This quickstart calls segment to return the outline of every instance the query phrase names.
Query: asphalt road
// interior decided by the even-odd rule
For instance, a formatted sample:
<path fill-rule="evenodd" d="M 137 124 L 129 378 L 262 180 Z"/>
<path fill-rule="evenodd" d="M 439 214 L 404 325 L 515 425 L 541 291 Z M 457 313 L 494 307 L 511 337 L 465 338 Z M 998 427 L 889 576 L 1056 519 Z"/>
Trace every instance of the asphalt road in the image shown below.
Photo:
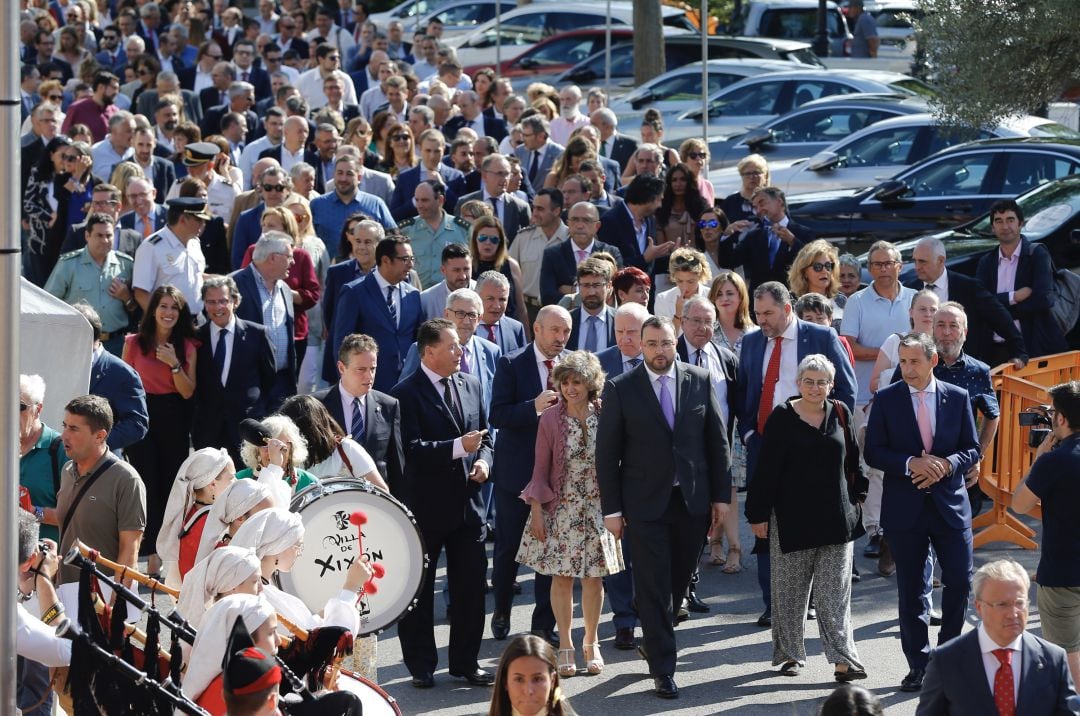
<path fill-rule="evenodd" d="M 563 681 L 563 688 L 578 714 L 671 714 L 810 715 L 835 686 L 832 667 L 824 658 L 815 622 L 807 622 L 807 666 L 798 677 L 782 677 L 771 664 L 771 631 L 755 626 L 763 604 L 756 584 L 755 556 L 743 555 L 744 571 L 735 575 L 721 574 L 721 568 L 702 564 L 698 594 L 713 608 L 710 614 L 696 615 L 677 628 L 679 700 L 665 701 L 654 696 L 645 661 L 632 652 L 614 650 L 614 633 L 606 603 L 600 626 L 601 650 L 607 664 L 602 676 L 585 676 L 580 648 L 581 635 L 580 606 L 575 621 L 579 675 Z M 896 609 L 895 578 L 882 578 L 874 570 L 875 562 L 861 557 L 865 538 L 856 543 L 857 563 L 864 579 L 853 586 L 852 611 L 858 652 L 870 677 L 859 684 L 878 694 L 890 716 L 914 714 L 918 696 L 896 691 L 907 669 L 900 646 Z M 402 713 L 441 716 L 486 714 L 492 689 L 471 687 L 446 673 L 446 647 L 450 633 L 441 596 L 436 595 L 436 632 L 440 661 L 435 688 L 421 691 L 411 686 L 394 628 L 379 637 L 379 684 L 396 699 Z M 1034 571 L 1039 554 L 1000 543 L 975 552 L 975 565 L 1009 556 Z M 515 599 L 511 634 L 528 630 L 533 581 L 531 574 L 518 577 L 525 593 Z M 491 638 L 489 626 L 493 603 L 487 596 L 488 625 L 480 655 L 480 665 L 494 671 L 504 643 Z M 752 537 L 743 519 L 742 544 L 752 545 Z M 436 589 L 445 585 L 444 564 L 440 562 Z M 1034 604 L 1028 628 L 1039 634 Z M 968 629 L 977 624 L 973 608 L 968 617 Z M 931 627 L 931 640 L 936 640 L 936 627 Z M 935 590 L 935 602 L 939 604 L 940 590 Z"/>

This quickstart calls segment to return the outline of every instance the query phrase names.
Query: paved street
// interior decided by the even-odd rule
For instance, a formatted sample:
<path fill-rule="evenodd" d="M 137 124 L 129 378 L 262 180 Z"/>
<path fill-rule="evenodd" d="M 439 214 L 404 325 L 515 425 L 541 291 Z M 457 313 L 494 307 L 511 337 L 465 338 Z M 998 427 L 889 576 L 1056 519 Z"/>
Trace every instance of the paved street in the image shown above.
<path fill-rule="evenodd" d="M 586 676 L 580 650 L 581 620 L 575 620 L 579 676 L 563 681 L 563 687 L 578 714 L 676 714 L 809 715 L 834 686 L 832 665 L 825 663 L 815 623 L 807 622 L 807 668 L 796 678 L 781 677 L 771 665 L 771 632 L 754 624 L 762 609 L 752 555 L 744 555 L 744 570 L 736 575 L 721 574 L 721 568 L 703 565 L 698 593 L 712 608 L 712 614 L 694 616 L 675 630 L 680 650 L 677 678 L 681 695 L 677 701 L 663 701 L 653 696 L 645 662 L 632 652 L 614 650 L 610 613 L 605 608 L 600 633 L 606 668 L 602 676 Z M 881 696 L 890 715 L 905 716 L 914 713 L 917 697 L 895 691 L 907 668 L 900 649 L 896 612 L 895 578 L 878 577 L 870 561 L 861 556 L 865 538 L 856 544 L 857 563 L 864 576 L 862 582 L 853 586 L 852 609 L 857 647 L 870 678 L 860 683 Z M 397 699 L 403 713 L 445 716 L 486 714 L 491 690 L 472 687 L 447 675 L 445 646 L 450 632 L 441 598 L 436 599 L 437 640 L 440 645 L 440 667 L 433 690 L 417 690 L 410 685 L 408 673 L 400 659 L 400 647 L 393 629 L 379 638 L 379 679 L 383 687 Z M 1039 554 L 1000 544 L 975 552 L 975 565 L 1008 555 L 1034 571 Z M 493 640 L 487 628 L 480 656 L 481 666 L 494 670 L 504 643 Z M 512 634 L 529 629 L 529 609 L 517 605 L 512 616 Z M 532 576 L 521 577 L 524 593 L 515 604 L 531 604 Z M 742 542 L 748 549 L 753 540 L 743 519 Z M 1038 614 L 1033 614 L 1028 626 L 1038 633 Z M 442 588 L 445 574 L 441 563 L 437 588 Z M 493 602 L 489 594 L 487 608 L 489 622 Z M 974 610 L 969 613 L 969 624 L 975 625 Z M 931 626 L 932 640 L 937 629 Z M 935 590 L 936 603 L 941 590 Z"/>

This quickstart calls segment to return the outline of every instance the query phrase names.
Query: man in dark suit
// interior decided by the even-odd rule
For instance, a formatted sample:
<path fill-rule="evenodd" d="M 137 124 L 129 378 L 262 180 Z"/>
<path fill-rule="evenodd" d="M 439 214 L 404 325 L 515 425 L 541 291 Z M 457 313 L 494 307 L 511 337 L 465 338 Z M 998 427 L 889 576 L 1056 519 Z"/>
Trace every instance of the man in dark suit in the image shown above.
<path fill-rule="evenodd" d="M 325 192 L 325 183 L 321 167 L 322 163 L 318 153 L 314 150 L 308 148 L 309 126 L 305 118 L 298 116 L 290 116 L 285 121 L 281 143 L 276 146 L 266 149 L 259 154 L 259 160 L 270 158 L 275 160 L 284 167 L 288 163 L 283 161 L 283 153 L 288 152 L 292 157 L 302 152 L 302 161 L 316 168 L 315 177 L 315 190 L 321 194 Z"/>
<path fill-rule="evenodd" d="M 342 290 L 346 284 L 366 276 L 374 267 L 369 270 L 364 270 L 355 256 L 336 263 L 328 268 L 320 301 L 323 314 L 323 321 L 328 338 L 332 338 L 336 309 Z M 354 222 L 351 236 L 347 237 L 351 245 L 364 244 L 369 255 L 373 255 L 378 244 L 385 236 L 385 231 L 379 223 L 368 219 Z M 337 354 L 324 350 L 322 372 L 323 379 L 332 383 L 337 374 L 335 363 L 338 358 Z"/>
<path fill-rule="evenodd" d="M 980 281 L 946 268 L 946 248 L 941 240 L 929 235 L 918 242 L 912 255 L 916 278 L 904 284 L 917 290 L 925 288 L 934 291 L 942 303 L 952 300 L 960 303 L 969 317 L 975 319 L 970 324 L 965 350 L 969 355 L 983 361 L 991 359 L 993 334 L 1005 337 L 1005 346 L 1015 367 L 1022 368 L 1026 363 L 1028 358 L 1023 338 L 1008 311 Z"/>
<path fill-rule="evenodd" d="M 492 578 L 495 603 L 491 626 L 493 636 L 502 641 L 509 633 L 514 581 L 518 570 L 516 555 L 529 514 L 529 507 L 518 497 L 531 478 L 534 466 L 536 437 L 540 413 L 556 401 L 557 394 L 551 383 L 551 373 L 564 352 L 571 328 L 571 318 L 566 310 L 557 306 L 545 306 L 540 311 L 533 327 L 534 341 L 515 353 L 499 359 L 492 388 L 491 425 L 498 430 L 497 456 L 492 477 L 495 484 L 494 496 L 498 525 L 496 533 Z M 551 577 L 537 574 L 534 583 L 535 606 L 531 619 L 531 630 L 556 645 L 555 621 L 550 602 Z"/>
<path fill-rule="evenodd" d="M 613 245 L 620 251 L 625 266 L 635 266 L 650 275 L 654 275 L 654 261 L 668 256 L 675 247 L 673 242 L 656 243 L 657 232 L 653 216 L 660 205 L 664 194 L 664 181 L 652 175 L 641 175 L 634 178 L 626 189 L 625 202 L 604 213 L 600 219 L 600 227 L 596 235 L 600 241 Z"/>
<path fill-rule="evenodd" d="M 794 316 L 791 293 L 781 282 L 767 282 L 758 287 L 753 296 L 754 307 L 761 330 L 746 335 L 741 346 L 737 390 L 737 415 L 742 439 L 747 451 L 747 476 L 751 478 L 756 467 L 765 422 L 773 409 L 787 398 L 798 393 L 797 366 L 808 354 L 823 354 L 832 362 L 836 372 L 831 397 L 840 400 L 852 410 L 855 404 L 856 386 L 855 375 L 846 351 L 835 332 L 831 328 L 800 320 Z M 771 626 L 771 598 L 770 565 L 767 542 L 756 545 L 758 580 L 765 608 L 757 623 L 763 627 Z M 767 373 L 773 376 L 769 381 L 764 380 Z"/>
<path fill-rule="evenodd" d="M 248 141 L 256 139 L 260 136 L 260 123 L 257 116 L 250 110 L 255 101 L 254 91 L 249 83 L 235 82 L 230 85 L 229 92 L 229 103 L 212 107 L 205 112 L 200 126 L 203 136 L 222 134 L 224 117 L 231 113 L 239 114 L 244 118 L 247 129 Z"/>
<path fill-rule="evenodd" d="M 396 179 L 394 190 L 389 202 L 391 213 L 394 219 L 399 222 L 417 215 L 417 210 L 413 200 L 415 191 L 420 182 L 432 178 L 433 174 L 437 174 L 446 186 L 463 176 L 461 172 L 442 163 L 442 159 L 445 148 L 445 140 L 440 130 L 430 129 L 421 133 L 416 143 L 419 148 L 420 163 L 416 166 L 401 172 Z M 455 197 L 447 196 L 447 206 L 454 206 Z"/>
<path fill-rule="evenodd" d="M 118 220 L 121 229 L 134 231 L 142 239 L 145 234 L 153 234 L 166 226 L 167 209 L 161 204 L 156 202 L 157 194 L 156 189 L 145 178 L 133 178 L 127 188 L 127 198 L 132 210 L 121 215 Z M 144 223 L 144 214 L 146 218 Z"/>
<path fill-rule="evenodd" d="M 459 197 L 454 214 L 460 217 L 462 205 L 471 200 L 480 200 L 493 207 L 494 215 L 502 223 L 508 242 L 512 242 L 518 231 L 528 226 L 531 222 L 531 209 L 527 203 L 506 191 L 510 174 L 510 165 L 506 158 L 498 154 L 486 156 L 482 165 L 482 187 L 480 191 Z"/>
<path fill-rule="evenodd" d="M 461 111 L 445 123 L 442 130 L 447 140 L 453 140 L 461 128 L 466 127 L 474 129 L 479 137 L 488 136 L 500 143 L 507 135 L 506 122 L 484 115 L 482 103 L 477 93 L 471 90 L 464 90 L 457 93 L 454 100 Z"/>
<path fill-rule="evenodd" d="M 370 275 L 347 283 L 342 289 L 334 312 L 332 338 L 327 347 L 335 356 L 345 336 L 354 333 L 366 333 L 378 343 L 382 364 L 375 378 L 375 388 L 386 393 L 398 382 L 405 356 L 414 340 L 422 315 L 419 292 L 405 280 L 415 261 L 411 245 L 407 238 L 396 236 L 381 240 L 375 250 L 376 268 Z"/>
<path fill-rule="evenodd" d="M 150 128 L 136 129 L 133 145 L 135 150 L 132 160 L 142 168 L 144 174 L 152 183 L 155 195 L 150 199 L 159 204 L 163 204 L 177 178 L 174 162 L 167 158 L 156 155 L 157 141 L 155 131 Z M 131 184 L 129 183 L 128 192 L 130 197 Z"/>
<path fill-rule="evenodd" d="M 83 314 L 93 329 L 93 354 L 88 393 L 106 398 L 113 412 L 114 425 L 108 436 L 107 441 L 110 450 L 117 452 L 143 439 L 148 432 L 149 420 L 144 387 L 139 374 L 124 361 L 105 350 L 101 343 L 102 325 L 97 310 L 81 300 L 71 307 Z"/>
<path fill-rule="evenodd" d="M 1057 299 L 1054 284 L 1052 256 L 1044 245 L 1032 243 L 1020 233 L 1024 222 L 1023 211 L 1014 200 L 1002 200 L 992 205 L 990 213 L 992 229 L 999 243 L 999 248 L 986 254 L 979 260 L 976 277 L 995 294 L 998 301 L 1018 324 L 1029 356 L 1036 357 L 1062 352 L 1068 349 L 1064 335 L 1050 311 Z M 991 339 L 988 364 L 998 365 L 1011 359 L 1008 343 L 998 341 L 1002 336 L 995 335 Z"/>
<path fill-rule="evenodd" d="M 485 531 L 481 485 L 488 479 L 493 446 L 487 430 L 488 416 L 483 404 L 479 379 L 459 372 L 461 350 L 454 324 L 446 319 L 433 319 L 422 324 L 416 334 L 422 368 L 393 388 L 392 395 L 400 401 L 402 436 L 406 459 L 407 502 L 417 520 L 433 565 L 445 547 L 450 595 L 451 632 L 448 651 L 449 675 L 464 678 L 472 685 L 487 686 L 494 682 L 493 674 L 478 667 L 477 658 L 482 639 L 484 617 Z M 428 569 L 417 607 L 397 624 L 404 660 L 416 688 L 431 688 L 434 684 L 433 674 L 438 662 L 434 629 L 433 601 L 435 569 Z"/>
<path fill-rule="evenodd" d="M 605 526 L 618 540 L 625 530 L 634 560 L 635 601 L 643 630 L 643 649 L 654 683 L 655 693 L 662 698 L 676 698 L 679 692 L 674 679 L 677 651 L 673 626 L 674 613 L 687 588 L 710 521 L 717 524 L 727 515 L 731 494 L 731 477 L 728 447 L 722 415 L 707 371 L 676 362 L 676 334 L 669 318 L 651 317 L 642 325 L 644 364 L 608 382 L 596 437 L 596 467 Z"/>
<path fill-rule="evenodd" d="M 119 251 L 133 257 L 135 252 L 143 239 L 142 235 L 129 228 L 124 228 L 116 222 L 120 207 L 120 193 L 118 189 L 110 184 L 96 184 L 92 191 L 90 208 L 92 212 L 105 214 L 112 218 L 114 223 L 114 247 Z M 61 254 L 79 250 L 86 246 L 86 221 L 69 226 L 60 250 Z"/>
<path fill-rule="evenodd" d="M 775 187 L 762 187 L 755 190 L 752 200 L 755 212 L 761 221 L 760 225 L 745 232 L 738 238 L 733 236 L 719 244 L 719 259 L 722 266 L 729 267 L 743 266 L 747 276 L 748 290 L 752 295 L 757 286 L 768 281 L 777 281 L 786 284 L 788 271 L 800 249 L 815 237 L 812 231 L 790 220 L 783 191 Z"/>
<path fill-rule="evenodd" d="M 338 353 L 337 369 L 340 375 L 340 380 L 316 396 L 327 408 L 332 417 L 358 442 L 362 444 L 376 464 L 376 468 L 394 496 L 403 501 L 407 499 L 404 471 L 404 457 L 401 433 L 401 418 L 397 399 L 373 388 L 375 376 L 377 372 L 379 347 L 372 337 L 361 334 L 345 336 Z"/>
<path fill-rule="evenodd" d="M 523 324 L 515 319 L 505 315 L 509 300 L 509 280 L 500 272 L 490 270 L 483 273 L 477 278 L 475 288 L 483 303 L 483 312 L 476 330 L 478 334 L 500 347 L 501 355 L 507 355 L 524 346 L 527 341 Z"/>
<path fill-rule="evenodd" d="M 981 619 L 981 626 L 940 646 L 931 652 L 916 716 L 944 716 L 948 714 L 1015 714 L 1025 716 L 1055 716 L 1080 712 L 1080 704 L 1063 649 L 1025 631 L 1029 610 L 1030 580 L 1026 569 L 1013 560 L 999 560 L 982 565 L 973 577 L 975 608 Z"/>
<path fill-rule="evenodd" d="M 20 153 L 21 189 L 25 191 L 31 171 L 45 153 L 46 146 L 58 133 L 60 126 L 59 116 L 60 106 L 47 103 L 41 103 L 35 107 L 31 114 L 31 131 L 22 136 Z"/>
<path fill-rule="evenodd" d="M 269 74 L 263 69 L 254 64 L 256 57 L 255 43 L 245 38 L 237 41 L 233 47 L 233 62 L 236 68 L 237 80 L 251 84 L 256 98 L 261 99 L 272 95 Z"/>
<path fill-rule="evenodd" d="M 266 232 L 256 243 L 250 265 L 229 275 L 235 281 L 241 300 L 235 311 L 237 317 L 264 326 L 273 350 L 274 376 L 272 387 L 264 394 L 265 410 L 267 414 L 274 412 L 286 398 L 296 393 L 297 371 L 294 335 L 294 310 L 291 290 L 285 282 L 285 278 L 293 262 L 293 246 L 288 236 L 280 232 Z"/>
<path fill-rule="evenodd" d="M 205 279 L 201 293 L 209 321 L 196 331 L 200 345 L 197 352 L 197 369 L 192 441 L 196 449 L 207 447 L 225 447 L 236 462 L 240 459 L 240 444 L 239 423 L 246 418 L 259 420 L 267 415 L 266 402 L 275 381 L 274 353 L 265 328 L 257 323 L 237 318 L 234 312 L 242 299 L 235 282 L 230 276 L 213 276 Z"/>
<path fill-rule="evenodd" d="M 615 246 L 598 239 L 598 232 L 602 227 L 597 207 L 586 201 L 582 201 L 569 208 L 568 224 L 568 240 L 545 248 L 541 262 L 540 283 L 540 300 L 546 305 L 558 303 L 563 295 L 574 293 L 579 264 L 588 259 L 593 252 L 603 251 L 611 254 L 622 267 L 624 254 Z"/>
<path fill-rule="evenodd" d="M 604 350 L 615 344 L 614 316 L 615 310 L 607 304 L 607 300 L 612 291 L 611 281 L 613 270 L 611 264 L 604 260 L 590 257 L 583 260 L 577 267 L 577 284 L 580 306 L 571 312 L 572 322 L 572 330 L 567 345 L 568 350 L 584 350 L 594 353 Z"/>
<path fill-rule="evenodd" d="M 600 146 L 599 155 L 617 162 L 620 170 L 619 175 L 626 171 L 629 162 L 637 148 L 638 142 L 632 138 L 617 132 L 617 118 L 613 111 L 605 107 L 593 111 L 589 118 L 591 123 L 600 133 Z"/>
<path fill-rule="evenodd" d="M 877 391 L 869 418 L 865 441 L 865 462 L 885 473 L 881 520 L 896 567 L 901 643 L 910 669 L 899 689 L 911 692 L 921 690 L 929 649 L 927 609 L 923 601 L 924 569 L 931 543 L 941 567 L 942 611 L 939 645 L 961 633 L 969 591 L 972 560 L 971 512 L 965 485 L 966 472 L 980 459 L 980 449 L 967 390 L 937 380 L 932 373 L 939 359 L 932 337 L 910 332 L 900 339 L 898 350 L 903 381 Z"/>

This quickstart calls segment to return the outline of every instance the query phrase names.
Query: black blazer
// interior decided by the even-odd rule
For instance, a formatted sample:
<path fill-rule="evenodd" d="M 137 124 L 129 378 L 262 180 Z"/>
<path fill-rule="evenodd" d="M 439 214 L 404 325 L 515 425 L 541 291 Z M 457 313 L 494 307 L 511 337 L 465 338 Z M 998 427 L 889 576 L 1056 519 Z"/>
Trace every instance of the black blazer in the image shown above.
<path fill-rule="evenodd" d="M 652 521 L 660 518 L 669 504 L 674 478 L 678 479 L 688 512 L 696 517 L 708 514 L 712 502 L 730 503 L 731 497 L 731 476 L 728 444 L 718 403 L 707 371 L 676 361 L 674 386 L 676 406 L 674 429 L 668 427 L 644 364 L 607 382 L 596 437 L 596 465 L 603 515 L 621 512 L 628 521 Z"/>
<path fill-rule="evenodd" d="M 303 155 L 303 161 L 312 166 L 315 170 L 315 182 L 314 189 L 320 194 L 325 193 L 325 183 L 321 169 L 322 163 L 317 152 L 309 149 L 305 148 Z M 280 165 L 282 157 L 283 143 L 267 149 L 260 152 L 258 159 L 269 158 L 274 158 Z"/>
<path fill-rule="evenodd" d="M 996 333 L 1006 339 L 1010 356 L 1028 358 L 1023 337 L 1008 311 L 980 281 L 952 270 L 947 270 L 948 300 L 955 301 L 963 306 L 968 316 L 968 332 L 963 351 L 974 357 L 988 363 L 991 358 L 993 334 Z M 919 278 L 905 284 L 917 290 L 924 288 L 924 283 Z"/>
<path fill-rule="evenodd" d="M 480 135 L 490 137 L 499 142 L 508 135 L 505 122 L 497 120 L 493 117 L 482 114 L 484 125 L 484 130 Z M 457 132 L 469 122 L 461 115 L 457 115 L 447 120 L 442 131 L 448 142 L 453 140 L 456 136 Z"/>
<path fill-rule="evenodd" d="M 508 242 L 512 242 L 518 232 L 531 224 L 531 209 L 526 202 L 509 193 L 504 193 L 501 200 L 505 201 L 503 226 L 506 233 Z M 455 215 L 460 217 L 461 207 L 470 200 L 483 200 L 483 189 L 473 193 L 460 196 L 454 211 Z"/>
<path fill-rule="evenodd" d="M 566 239 L 560 243 L 546 248 L 543 254 L 540 281 L 540 297 L 543 304 L 556 304 L 562 296 L 558 286 L 575 284 L 577 266 L 572 240 Z M 593 251 L 606 251 L 613 255 L 620 267 L 623 266 L 623 254 L 617 247 L 599 240 L 593 242 Z"/>
<path fill-rule="evenodd" d="M 158 156 L 152 156 L 152 175 L 151 179 L 156 192 L 155 202 L 160 205 L 163 205 L 170 189 L 177 180 L 174 164 L 171 160 Z"/>
<path fill-rule="evenodd" d="M 626 206 L 621 204 L 603 213 L 601 217 L 601 225 L 597 235 L 598 240 L 616 247 L 620 252 L 625 266 L 634 266 L 642 270 L 651 276 L 654 272 L 652 262 L 646 262 L 637 242 L 633 221 Z M 655 217 L 651 216 L 646 219 L 645 226 L 646 236 L 656 238 L 656 233 Z"/>
<path fill-rule="evenodd" d="M 403 501 L 407 498 L 405 487 L 403 446 L 401 436 L 401 421 L 399 400 L 385 393 L 371 389 L 365 401 L 365 434 L 362 444 L 376 464 L 376 468 L 394 496 Z M 324 404 L 331 415 L 347 433 L 351 426 L 345 422 L 338 384 L 334 383 L 327 390 L 318 392 L 314 395 Z"/>
<path fill-rule="evenodd" d="M 758 285 L 770 281 L 778 281 L 787 286 L 788 271 L 800 249 L 807 243 L 813 240 L 817 236 L 809 229 L 790 220 L 786 228 L 794 234 L 795 239 L 791 246 L 781 240 L 779 250 L 770 264 L 767 233 L 762 226 L 744 232 L 739 239 L 732 238 L 722 241 L 718 248 L 718 260 L 724 268 L 734 268 L 742 264 L 747 277 L 748 291 L 751 296 Z"/>
<path fill-rule="evenodd" d="M 228 103 L 228 91 L 223 92 L 212 86 L 201 89 L 198 95 L 204 119 L 207 112 L 209 112 L 212 108 L 224 105 Z M 224 96 L 224 102 L 221 100 Z"/>
<path fill-rule="evenodd" d="M 213 107 L 205 112 L 200 126 L 203 136 L 207 136 L 221 133 L 221 121 L 226 114 L 232 111 L 227 104 Z M 249 110 L 243 113 L 247 126 L 247 135 L 245 141 L 250 142 L 259 138 L 262 134 L 260 121 L 253 111 Z"/>
<path fill-rule="evenodd" d="M 491 435 L 485 433 L 479 451 L 458 459 L 452 458 L 453 442 L 468 432 L 487 428 L 487 413 L 482 400 L 480 381 L 472 375 L 456 374 L 452 379 L 464 421 L 460 426 L 423 370 L 419 370 L 392 388 L 391 394 L 400 402 L 402 440 L 405 456 L 406 502 L 424 529 L 450 531 L 462 525 L 483 528 L 485 508 L 480 483 L 467 479 L 477 459 L 485 461 L 490 468 L 493 456 Z"/>
<path fill-rule="evenodd" d="M 226 446 L 232 453 L 238 450 L 240 444 L 239 425 L 244 418 L 262 419 L 267 413 L 266 399 L 273 385 L 275 374 L 273 351 L 265 329 L 262 325 L 236 318 L 227 381 L 223 387 L 213 356 L 212 335 L 209 322 L 204 324 L 195 332 L 200 345 L 197 351 L 195 402 L 192 439 L 196 448 L 221 446 L 221 435 L 227 435 L 228 442 Z"/>
<path fill-rule="evenodd" d="M 570 310 L 572 321 L 572 329 L 568 341 L 566 345 L 566 349 L 571 351 L 583 348 L 580 344 L 585 340 L 581 333 L 581 325 L 582 313 L 580 307 Z M 605 323 L 607 338 L 606 347 L 610 347 L 616 345 L 614 326 L 615 309 L 606 305 L 605 310 L 606 318 Z"/>
<path fill-rule="evenodd" d="M 68 231 L 61 246 L 61 255 L 70 252 L 79 250 L 86 247 L 86 221 L 69 226 Z M 128 255 L 133 258 L 135 251 L 144 239 L 137 231 L 120 227 L 119 232 L 119 251 Z"/>
<path fill-rule="evenodd" d="M 738 412 L 739 401 L 738 396 L 738 356 L 728 348 L 713 340 L 710 344 L 714 350 L 713 357 L 719 354 L 719 361 L 727 386 L 726 400 L 728 412 L 727 431 L 729 444 L 736 438 L 735 425 Z M 680 335 L 676 347 L 678 359 L 685 363 L 692 364 L 689 358 L 689 348 L 684 335 Z"/>
<path fill-rule="evenodd" d="M 256 324 L 263 325 L 263 318 L 259 290 L 256 284 L 257 279 L 254 272 L 254 263 L 247 267 L 229 274 L 236 282 L 242 300 L 236 311 L 237 317 Z M 294 310 L 291 293 L 284 282 L 278 282 L 276 289 L 284 298 L 287 311 L 286 318 L 286 327 L 288 338 L 288 370 L 291 377 L 290 395 L 296 393 L 296 383 L 297 371 L 294 335 L 295 331 L 294 322 Z"/>
<path fill-rule="evenodd" d="M 610 157 L 609 158 L 618 163 L 621 173 L 626 171 L 628 163 L 638 148 L 638 142 L 629 136 L 620 133 L 616 133 L 615 138 Z"/>
<path fill-rule="evenodd" d="M 1032 357 L 1067 351 L 1065 337 L 1049 312 L 1056 300 L 1053 279 L 1053 266 L 1050 254 L 1045 246 L 1034 244 L 1022 237 L 1015 282 L 1015 288 L 1030 287 L 1033 294 L 1026 300 L 1010 306 L 1008 293 L 995 293 L 997 300 L 1010 314 L 1013 319 L 1018 320 L 1027 352 Z M 981 256 L 975 276 L 992 292 L 996 292 L 997 282 L 998 248 Z"/>

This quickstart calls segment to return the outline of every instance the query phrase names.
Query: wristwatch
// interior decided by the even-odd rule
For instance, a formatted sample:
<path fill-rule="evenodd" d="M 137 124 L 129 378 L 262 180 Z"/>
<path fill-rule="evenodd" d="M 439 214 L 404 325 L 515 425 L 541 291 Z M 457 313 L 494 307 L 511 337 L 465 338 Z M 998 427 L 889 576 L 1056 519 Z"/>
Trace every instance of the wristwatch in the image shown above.
<path fill-rule="evenodd" d="M 180 373 L 181 369 L 181 365 L 178 363 L 177 365 L 171 368 L 170 367 L 170 372 L 174 374 Z"/>
<path fill-rule="evenodd" d="M 43 508 L 39 506 L 35 506 L 33 509 L 33 513 L 36 520 L 39 523 L 43 522 L 44 516 L 44 512 Z"/>

